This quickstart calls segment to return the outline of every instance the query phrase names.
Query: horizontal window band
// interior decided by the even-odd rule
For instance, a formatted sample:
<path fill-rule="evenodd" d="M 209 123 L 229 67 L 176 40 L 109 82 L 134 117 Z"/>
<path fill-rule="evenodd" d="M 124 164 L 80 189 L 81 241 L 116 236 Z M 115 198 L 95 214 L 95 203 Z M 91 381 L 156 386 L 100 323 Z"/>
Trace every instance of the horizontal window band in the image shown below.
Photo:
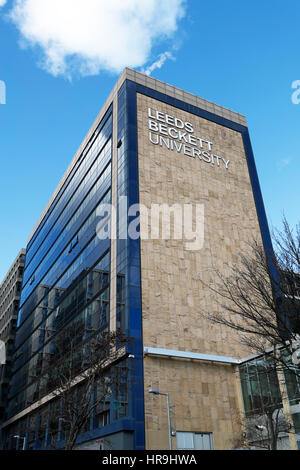
<path fill-rule="evenodd" d="M 58 397 L 58 391 L 54 390 L 25 409 L 21 411 L 12 417 L 2 424 L 3 429 L 16 421 L 17 421 L 37 409 L 41 408 L 41 406 Z M 114 363 L 124 360 L 128 358 L 129 354 L 126 350 L 126 347 L 121 347 L 118 351 L 117 357 L 113 360 L 109 358 L 107 362 L 106 369 L 114 365 Z M 88 378 L 88 371 L 80 374 L 72 380 L 71 387 L 72 387 L 84 381 L 87 376 Z"/>
<path fill-rule="evenodd" d="M 51 237 L 51 233 L 56 224 L 61 223 L 61 219 L 67 215 L 74 202 L 74 198 L 80 197 L 80 192 L 84 191 L 84 182 L 92 168 L 94 168 L 93 175 L 95 175 L 97 170 L 97 165 L 103 164 L 103 168 L 101 170 L 97 179 L 93 183 L 87 194 L 82 197 L 82 202 L 86 199 L 88 195 L 93 189 L 109 165 L 111 158 L 110 156 L 109 161 L 104 162 L 109 152 L 111 155 L 111 136 L 106 142 L 98 153 L 94 160 L 91 164 L 89 168 L 83 176 L 81 180 L 74 189 L 72 194 L 70 194 L 68 199 L 63 207 L 59 209 L 59 214 L 56 215 L 56 219 L 52 224 L 48 231 L 33 254 L 28 252 L 27 251 L 26 258 L 26 264 L 24 270 L 24 286 L 28 280 L 27 277 L 31 275 L 28 274 L 28 269 L 32 263 L 34 258 L 39 252 L 42 246 L 45 245 L 49 236 Z M 73 213 L 71 218 L 69 218 L 68 223 L 80 207 L 80 204 L 77 208 L 72 210 Z M 110 152 L 104 149 L 106 149 L 106 147 L 110 147 Z M 62 224 L 66 226 L 66 221 Z M 51 247 L 54 242 L 51 242 L 50 245 Z"/>
<path fill-rule="evenodd" d="M 27 251 L 30 249 L 39 234 L 43 228 L 49 217 L 55 208 L 61 197 L 64 193 L 69 184 L 72 180 L 79 168 L 82 162 L 85 158 L 90 150 L 91 147 L 98 136 L 108 122 L 112 115 L 112 107 L 110 106 L 103 118 L 89 139 L 77 160 L 72 168 L 69 172 L 62 184 L 58 186 L 59 190 L 55 196 L 52 196 L 50 202 L 45 210 L 44 216 L 36 228 L 30 236 L 27 246 Z"/>

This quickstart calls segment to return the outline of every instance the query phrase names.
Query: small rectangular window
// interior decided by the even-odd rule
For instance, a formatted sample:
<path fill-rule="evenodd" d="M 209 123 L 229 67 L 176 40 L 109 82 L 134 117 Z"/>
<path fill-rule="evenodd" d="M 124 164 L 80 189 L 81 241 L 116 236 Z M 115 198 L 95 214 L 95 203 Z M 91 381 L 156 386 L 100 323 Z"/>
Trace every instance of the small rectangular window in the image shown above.
<path fill-rule="evenodd" d="M 213 450 L 213 446 L 212 433 L 204 433 L 182 432 L 177 432 L 177 444 L 178 450 Z"/>

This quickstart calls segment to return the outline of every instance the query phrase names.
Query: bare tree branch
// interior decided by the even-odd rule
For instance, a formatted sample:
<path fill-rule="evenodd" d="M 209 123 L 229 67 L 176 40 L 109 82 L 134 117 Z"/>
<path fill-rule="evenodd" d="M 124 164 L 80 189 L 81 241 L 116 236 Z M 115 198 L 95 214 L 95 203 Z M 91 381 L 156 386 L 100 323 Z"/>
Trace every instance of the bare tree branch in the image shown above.
<path fill-rule="evenodd" d="M 239 337 L 242 344 L 256 354 L 263 354 L 267 348 L 277 347 L 282 349 L 286 354 L 277 355 L 277 360 L 283 369 L 288 369 L 299 377 L 300 369 L 292 364 L 290 359 L 295 351 L 295 343 L 299 348 L 300 320 L 300 224 L 296 227 L 295 234 L 284 217 L 283 222 L 283 231 L 274 231 L 274 237 L 275 253 L 266 255 L 264 248 L 260 243 L 254 240 L 249 246 L 248 254 L 240 253 L 239 262 L 232 266 L 226 265 L 226 271 L 231 274 L 225 275 L 217 270 L 212 270 L 212 278 L 210 282 L 202 282 L 213 294 L 218 309 L 213 312 L 200 311 L 200 314 L 213 323 L 228 327 L 240 333 Z"/>

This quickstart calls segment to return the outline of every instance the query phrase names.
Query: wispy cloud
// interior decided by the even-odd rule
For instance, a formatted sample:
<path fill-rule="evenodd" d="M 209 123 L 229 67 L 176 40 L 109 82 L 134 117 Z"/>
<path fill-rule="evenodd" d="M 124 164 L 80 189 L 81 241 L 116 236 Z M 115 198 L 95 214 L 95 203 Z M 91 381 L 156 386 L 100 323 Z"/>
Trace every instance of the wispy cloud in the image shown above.
<path fill-rule="evenodd" d="M 102 70 L 118 73 L 126 66 L 137 68 L 144 66 L 149 59 L 153 44 L 157 45 L 161 41 L 172 38 L 179 26 L 179 21 L 185 14 L 186 0 L 33 0 L 15 0 L 9 16 L 20 32 L 22 44 L 32 47 L 38 46 L 42 52 L 40 64 L 45 70 L 55 76 L 63 75 L 69 78 L 74 75 L 81 76 L 98 74 Z M 158 61 L 146 69 L 151 71 L 163 64 L 167 58 L 171 58 L 171 54 L 167 52 L 160 56 Z"/>
<path fill-rule="evenodd" d="M 278 161 L 277 161 L 276 165 L 279 172 L 291 164 L 293 159 L 290 157 L 286 157 L 288 158 L 284 158 Z"/>
<path fill-rule="evenodd" d="M 175 60 L 174 56 L 169 52 L 167 51 L 159 55 L 159 58 L 152 64 L 144 69 L 142 69 L 142 73 L 146 73 L 144 74 L 149 75 L 156 69 L 160 69 L 163 66 L 167 59 L 170 59 Z"/>
<path fill-rule="evenodd" d="M 0 7 L 4 6 L 6 4 L 7 0 L 0 0 Z"/>

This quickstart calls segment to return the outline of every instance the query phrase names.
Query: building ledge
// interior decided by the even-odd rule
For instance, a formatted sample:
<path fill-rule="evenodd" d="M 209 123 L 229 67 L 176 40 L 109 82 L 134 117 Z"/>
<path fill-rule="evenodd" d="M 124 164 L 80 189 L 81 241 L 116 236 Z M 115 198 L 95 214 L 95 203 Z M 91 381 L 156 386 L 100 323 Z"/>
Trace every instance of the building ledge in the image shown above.
<path fill-rule="evenodd" d="M 210 362 L 225 363 L 230 364 L 234 364 L 238 365 L 241 361 L 235 358 L 227 357 L 223 356 L 203 354 L 176 350 L 172 350 L 157 348 L 148 347 L 144 347 L 144 356 L 158 356 L 172 358 L 178 358 L 194 360 Z"/>

